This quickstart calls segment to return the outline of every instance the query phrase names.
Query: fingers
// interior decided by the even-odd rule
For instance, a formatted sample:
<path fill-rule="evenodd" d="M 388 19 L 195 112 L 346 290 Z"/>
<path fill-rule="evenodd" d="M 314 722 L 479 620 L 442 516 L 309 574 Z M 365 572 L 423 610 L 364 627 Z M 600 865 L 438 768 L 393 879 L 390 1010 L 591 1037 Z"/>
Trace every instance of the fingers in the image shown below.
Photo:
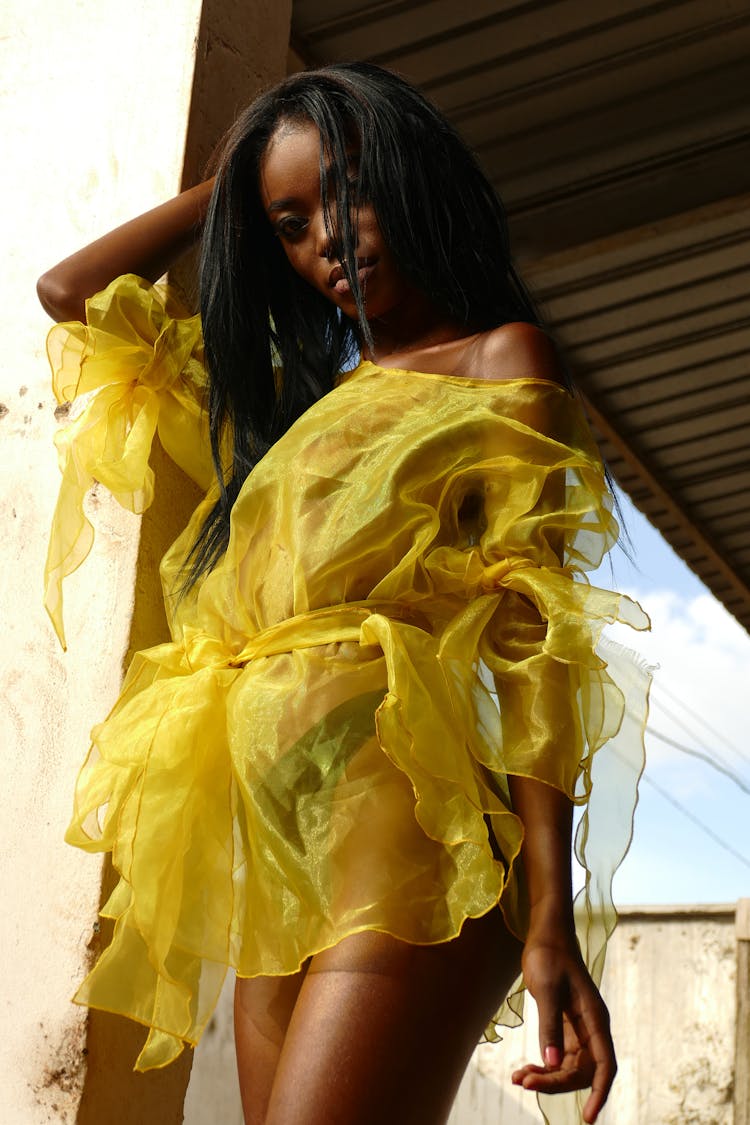
<path fill-rule="evenodd" d="M 564 1055 L 563 1046 L 563 1013 L 568 997 L 562 994 L 559 982 L 552 984 L 537 984 L 534 993 L 534 997 L 537 1006 L 539 1023 L 539 1042 L 541 1054 L 546 1068 L 556 1071 L 562 1064 Z"/>
<path fill-rule="evenodd" d="M 609 1026 L 608 1012 L 597 992 L 591 993 L 586 990 L 582 999 L 580 990 L 573 986 L 573 999 L 566 1007 L 564 1025 L 563 1048 L 558 1064 L 554 1067 L 549 1061 L 544 1067 L 529 1063 L 512 1074 L 513 1083 L 538 1093 L 553 1094 L 582 1090 L 591 1085 L 591 1092 L 583 1109 L 583 1119 L 589 1125 L 594 1122 L 607 1099 L 616 1071 L 616 1062 Z M 552 1035 L 550 1022 L 541 1023 L 548 1018 L 540 1006 L 540 1026 L 547 1029 L 540 1032 L 540 1041 L 545 1044 Z"/>
<path fill-rule="evenodd" d="M 547 1073 L 544 1067 L 534 1064 L 527 1064 L 513 1072 L 511 1078 L 514 1085 L 524 1085 L 524 1081 L 527 1076 L 537 1074 L 542 1075 Z"/>
<path fill-rule="evenodd" d="M 593 1067 L 591 1082 L 592 1091 L 584 1107 L 583 1115 L 586 1122 L 590 1124 L 595 1120 L 606 1101 L 617 1071 L 617 1066 L 614 1048 L 609 1025 L 609 1015 L 603 1002 L 597 993 L 598 1003 L 589 1005 L 582 1011 L 575 1028 L 577 1035 L 585 1042 Z"/>
<path fill-rule="evenodd" d="M 512 1080 L 515 1085 L 519 1085 L 526 1089 L 541 1093 L 553 1094 L 569 1092 L 584 1089 L 591 1084 L 591 1074 L 587 1067 L 579 1067 L 561 1068 L 554 1071 L 548 1070 L 533 1064 L 528 1064 L 513 1073 Z"/>
<path fill-rule="evenodd" d="M 583 1120 L 589 1125 L 593 1125 L 597 1118 L 599 1113 L 603 1107 L 606 1100 L 607 1094 L 602 1097 L 592 1092 L 586 1102 L 582 1112 Z"/>
<path fill-rule="evenodd" d="M 607 1026 L 605 1035 L 592 1035 L 589 1045 L 595 1069 L 591 1085 L 592 1089 L 583 1111 L 584 1121 L 590 1124 L 595 1121 L 606 1101 L 616 1074 L 617 1066 L 612 1040 Z"/>

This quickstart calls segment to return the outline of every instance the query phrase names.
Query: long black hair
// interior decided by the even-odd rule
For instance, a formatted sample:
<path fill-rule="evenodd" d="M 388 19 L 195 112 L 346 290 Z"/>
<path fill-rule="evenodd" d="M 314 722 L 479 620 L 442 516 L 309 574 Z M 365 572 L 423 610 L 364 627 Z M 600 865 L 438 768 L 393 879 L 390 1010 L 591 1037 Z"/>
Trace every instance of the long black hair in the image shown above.
<path fill-rule="evenodd" d="M 222 556 L 228 542 L 231 508 L 252 466 L 308 407 L 331 389 L 338 373 L 353 359 L 362 343 L 373 344 L 356 269 L 356 233 L 353 222 L 357 198 L 371 202 L 382 234 L 400 269 L 445 316 L 478 332 L 518 320 L 539 324 L 539 317 L 512 264 L 504 209 L 472 153 L 436 108 L 412 86 L 393 73 L 366 63 L 351 63 L 295 74 L 259 97 L 239 117 L 222 142 L 215 161 L 217 180 L 204 227 L 200 273 L 201 310 L 208 372 L 211 443 L 220 491 L 188 558 L 188 588 Z M 311 122 L 321 133 L 321 197 L 327 226 L 356 302 L 358 322 L 351 321 L 293 271 L 265 213 L 259 190 L 260 161 L 280 125 Z M 356 182 L 352 182 L 351 149 L 357 149 Z M 227 464 L 227 433 L 232 454 Z"/>

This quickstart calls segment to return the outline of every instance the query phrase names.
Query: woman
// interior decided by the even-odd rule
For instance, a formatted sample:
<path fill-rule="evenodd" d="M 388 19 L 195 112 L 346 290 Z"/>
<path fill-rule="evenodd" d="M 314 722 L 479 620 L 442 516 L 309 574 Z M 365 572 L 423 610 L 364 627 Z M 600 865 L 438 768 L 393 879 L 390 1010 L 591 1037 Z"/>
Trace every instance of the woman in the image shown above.
<path fill-rule="evenodd" d="M 136 656 L 115 711 L 94 733 L 94 748 L 80 779 L 70 842 L 111 853 L 122 880 L 105 912 L 117 919 L 114 939 L 76 998 L 139 1019 L 152 1029 L 137 1066 L 164 1065 L 202 1032 L 229 964 L 237 970 L 235 1030 L 245 1120 L 252 1123 L 444 1122 L 471 1051 L 521 969 L 539 1008 L 542 1066 L 526 1065 L 512 1079 L 543 1094 L 590 1088 L 582 1119 L 596 1120 L 616 1071 L 606 1009 L 581 955 L 573 918 L 570 864 L 571 805 L 590 796 L 593 751 L 602 764 L 623 720 L 624 700 L 594 648 L 606 619 L 645 626 L 637 606 L 582 581 L 616 537 L 603 470 L 557 357 L 510 263 L 503 211 L 472 157 L 438 112 L 402 79 L 359 63 L 293 76 L 244 111 L 221 147 L 215 178 L 120 228 L 56 266 L 38 283 L 42 304 L 58 321 L 89 320 L 52 334 L 58 386 L 97 392 L 60 441 L 65 472 L 48 567 L 48 605 L 61 631 L 60 581 L 87 553 L 82 494 L 95 477 L 137 511 L 149 500 L 147 448 L 155 427 L 173 457 L 209 491 L 162 567 L 173 642 Z M 201 318 L 173 318 L 139 277 L 156 281 L 202 228 Z M 203 330 L 213 482 L 202 442 Z M 591 916 L 585 941 L 592 964 L 602 949 Z M 86 820 L 109 802 L 102 827 Z"/>

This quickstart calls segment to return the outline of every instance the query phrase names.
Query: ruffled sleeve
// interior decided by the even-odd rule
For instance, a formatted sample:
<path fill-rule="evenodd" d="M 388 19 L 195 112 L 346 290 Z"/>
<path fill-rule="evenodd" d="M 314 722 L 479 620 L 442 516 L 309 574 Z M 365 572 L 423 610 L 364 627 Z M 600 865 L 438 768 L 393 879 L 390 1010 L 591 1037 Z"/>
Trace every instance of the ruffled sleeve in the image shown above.
<path fill-rule="evenodd" d="M 62 481 L 53 520 L 45 573 L 45 604 L 58 637 L 65 648 L 62 608 L 62 580 L 81 566 L 93 544 L 94 530 L 84 511 L 84 496 L 95 481 L 104 484 L 123 507 L 138 514 L 146 510 L 153 499 L 154 479 L 148 460 L 155 432 L 169 455 L 203 490 L 208 488 L 214 476 L 204 403 L 205 385 L 200 317 L 188 315 L 147 281 L 125 274 L 86 302 L 86 324 L 72 322 L 55 325 L 48 336 L 48 354 L 53 373 L 53 388 L 59 404 L 81 404 L 72 421 L 58 431 L 55 438 Z"/>
<path fill-rule="evenodd" d="M 490 581 L 494 567 L 502 564 L 501 598 L 485 635 L 481 655 L 494 677 L 500 705 L 503 733 L 503 759 L 508 773 L 534 777 L 560 789 L 580 804 L 589 796 L 591 756 L 617 733 L 622 721 L 622 700 L 597 649 L 605 626 L 619 621 L 639 630 L 650 627 L 642 608 L 623 594 L 591 586 L 586 572 L 596 569 L 615 544 L 619 533 L 601 459 L 577 403 L 562 391 L 557 406 L 542 402 L 534 430 L 515 428 L 513 438 L 520 464 L 508 466 L 508 454 L 488 460 L 484 469 L 485 525 L 479 547 Z"/>
<path fill-rule="evenodd" d="M 600 981 L 606 944 L 616 920 L 612 897 L 612 878 L 630 843 L 638 783 L 644 762 L 644 737 L 651 672 L 631 651 L 612 642 L 603 634 L 607 625 L 618 622 L 639 630 L 649 629 L 649 620 L 639 605 L 623 594 L 590 585 L 588 572 L 597 568 L 617 540 L 618 528 L 601 459 L 578 402 L 562 390 L 540 390 L 527 415 L 502 424 L 501 454 L 490 449 L 482 471 L 484 500 L 478 547 L 485 589 L 494 584 L 499 599 L 479 645 L 479 655 L 495 688 L 500 718 L 503 767 L 507 774 L 534 778 L 562 790 L 582 809 L 576 837 L 576 854 L 585 871 L 585 884 L 576 901 L 576 923 L 582 951 L 595 981 Z M 523 927 L 524 892 L 515 893 L 516 919 Z"/>

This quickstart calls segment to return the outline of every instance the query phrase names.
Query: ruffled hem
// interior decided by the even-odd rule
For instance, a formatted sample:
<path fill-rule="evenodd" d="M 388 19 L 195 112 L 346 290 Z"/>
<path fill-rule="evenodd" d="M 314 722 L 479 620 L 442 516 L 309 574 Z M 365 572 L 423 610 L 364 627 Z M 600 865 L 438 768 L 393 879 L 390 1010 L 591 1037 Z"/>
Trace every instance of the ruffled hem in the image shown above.
<path fill-rule="evenodd" d="M 237 653 L 199 634 L 137 655 L 115 712 L 94 733 L 94 747 L 80 777 L 68 842 L 89 850 L 110 850 L 122 880 L 102 913 L 116 919 L 114 939 L 76 995 L 77 1001 L 130 1016 L 152 1028 L 136 1069 L 167 1065 L 186 1042 L 194 1046 L 211 1015 L 228 967 L 243 976 L 292 974 L 306 958 L 363 929 L 379 930 L 416 944 L 433 944 L 454 938 L 467 918 L 481 916 L 499 902 L 510 929 L 523 939 L 526 923 L 523 889 L 516 870 L 523 828 L 508 806 L 500 717 L 491 693 L 460 654 L 487 649 L 487 636 L 503 592 L 474 599 L 438 638 L 395 614 L 401 607 L 355 604 L 305 614 L 259 634 Z M 648 670 L 602 641 L 584 671 L 598 680 L 612 714 L 595 713 L 588 744 L 597 748 L 577 785 L 590 799 L 578 832 L 577 851 L 588 872 L 577 915 L 581 947 L 596 980 L 601 976 L 604 948 L 614 924 L 610 879 L 627 847 L 642 760 Z M 247 716 L 248 705 L 260 713 L 291 674 L 314 702 L 317 664 L 331 648 L 340 681 L 343 662 L 367 691 L 345 698 L 310 730 L 296 729 L 262 774 L 262 746 L 270 734 Z M 521 994 L 515 989 L 487 1033 L 521 1022 Z M 364 662 L 341 660 L 341 645 L 380 655 Z M 498 861 L 489 842 L 488 824 L 503 857 Z M 372 830 L 360 833 L 356 821 L 365 818 Z M 376 793 L 377 811 L 361 794 Z M 256 754 L 243 740 L 251 728 Z M 380 846 L 396 831 L 395 847 Z"/>

